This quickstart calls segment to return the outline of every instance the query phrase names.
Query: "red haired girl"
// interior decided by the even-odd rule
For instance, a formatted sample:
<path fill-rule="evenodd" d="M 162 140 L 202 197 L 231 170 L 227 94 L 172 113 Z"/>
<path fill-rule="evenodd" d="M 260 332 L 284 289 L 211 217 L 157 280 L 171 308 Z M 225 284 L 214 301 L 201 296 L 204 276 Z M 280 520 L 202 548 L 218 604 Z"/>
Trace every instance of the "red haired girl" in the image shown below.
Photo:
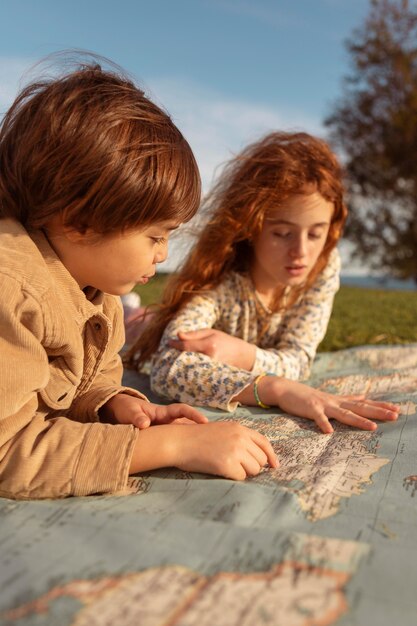
<path fill-rule="evenodd" d="M 130 352 L 130 362 L 139 365 L 152 355 L 151 385 L 154 391 L 173 399 L 231 410 L 239 404 L 280 407 L 291 413 L 313 419 L 324 432 L 332 432 L 329 417 L 363 429 L 377 428 L 372 419 L 396 419 L 397 413 L 393 406 L 351 397 L 340 398 L 314 390 L 295 381 L 307 377 L 318 345 L 325 335 L 335 293 L 339 286 L 340 259 L 335 247 L 340 237 L 347 213 L 343 198 L 342 173 L 338 161 L 325 142 L 304 133 L 274 132 L 248 147 L 228 163 L 203 208 L 208 217 L 199 237 L 182 268 L 169 282 L 160 308 Z"/>

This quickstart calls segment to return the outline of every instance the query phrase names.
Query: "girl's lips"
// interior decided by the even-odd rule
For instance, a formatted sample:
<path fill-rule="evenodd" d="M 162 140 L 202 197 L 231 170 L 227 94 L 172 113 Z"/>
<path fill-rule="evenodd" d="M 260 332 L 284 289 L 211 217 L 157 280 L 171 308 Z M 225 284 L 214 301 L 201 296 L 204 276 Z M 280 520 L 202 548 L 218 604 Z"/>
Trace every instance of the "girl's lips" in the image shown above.
<path fill-rule="evenodd" d="M 292 276 L 298 276 L 304 273 L 306 266 L 288 266 L 284 269 Z"/>

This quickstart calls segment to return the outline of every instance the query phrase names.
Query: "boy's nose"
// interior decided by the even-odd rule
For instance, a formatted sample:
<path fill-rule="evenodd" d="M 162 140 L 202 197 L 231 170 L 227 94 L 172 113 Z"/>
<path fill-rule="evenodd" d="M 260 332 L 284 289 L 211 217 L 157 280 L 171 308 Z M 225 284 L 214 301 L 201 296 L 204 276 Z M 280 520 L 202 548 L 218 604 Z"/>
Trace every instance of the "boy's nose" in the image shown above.
<path fill-rule="evenodd" d="M 166 260 L 166 259 L 168 255 L 168 244 L 166 243 L 162 245 L 161 246 L 157 253 L 156 253 L 154 262 L 156 263 L 160 263 Z"/>

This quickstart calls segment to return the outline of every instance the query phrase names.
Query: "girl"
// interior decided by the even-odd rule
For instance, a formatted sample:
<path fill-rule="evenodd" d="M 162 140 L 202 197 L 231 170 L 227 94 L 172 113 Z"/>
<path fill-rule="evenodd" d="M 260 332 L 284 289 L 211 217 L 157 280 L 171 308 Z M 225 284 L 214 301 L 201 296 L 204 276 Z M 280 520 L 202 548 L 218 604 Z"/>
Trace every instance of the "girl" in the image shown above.
<path fill-rule="evenodd" d="M 267 408 L 273 404 L 291 413 L 313 419 L 324 432 L 332 432 L 330 418 L 364 429 L 377 428 L 372 419 L 395 419 L 398 411 L 393 405 L 366 401 L 361 398 L 339 398 L 311 389 L 293 381 L 307 377 L 319 343 L 323 339 L 331 312 L 334 295 L 339 286 L 339 256 L 335 247 L 341 234 L 346 215 L 339 164 L 326 143 L 305 133 L 275 132 L 248 147 L 228 164 L 204 207 L 209 216 L 199 238 L 179 273 L 168 282 L 161 307 L 129 353 L 130 363 L 139 365 L 152 355 L 151 384 L 155 391 L 170 398 L 233 411 L 239 403 Z"/>
<path fill-rule="evenodd" d="M 122 311 L 119 296 L 128 293 L 136 283 L 145 283 L 155 272 L 155 265 L 166 258 L 169 233 L 194 215 L 200 200 L 200 179 L 191 149 L 168 115 L 153 103 L 132 82 L 117 71 L 104 71 L 98 64 L 85 64 L 69 74 L 29 85 L 20 93 L 0 126 L 0 430 L 0 495 L 13 498 L 45 498 L 119 491 L 126 487 L 128 474 L 173 465 L 189 471 L 201 471 L 238 479 L 258 473 L 265 464 L 276 467 L 277 461 L 269 441 L 257 432 L 234 423 L 207 424 L 207 419 L 191 407 L 180 405 L 161 406 L 152 404 L 138 391 L 121 386 L 122 367 L 118 353 L 124 342 Z"/>

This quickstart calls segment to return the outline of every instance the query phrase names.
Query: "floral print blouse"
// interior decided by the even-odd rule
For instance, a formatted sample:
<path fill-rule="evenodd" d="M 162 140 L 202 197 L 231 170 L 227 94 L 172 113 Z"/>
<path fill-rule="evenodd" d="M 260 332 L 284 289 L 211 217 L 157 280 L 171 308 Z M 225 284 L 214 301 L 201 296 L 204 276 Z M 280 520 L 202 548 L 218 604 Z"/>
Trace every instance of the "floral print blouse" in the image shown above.
<path fill-rule="evenodd" d="M 249 275 L 230 272 L 216 289 L 194 296 L 167 326 L 161 339 L 160 345 L 151 362 L 151 386 L 153 391 L 172 400 L 203 406 L 208 406 L 233 411 L 239 403 L 232 399 L 261 373 L 269 373 L 295 380 L 308 378 L 318 345 L 324 337 L 331 313 L 334 296 L 339 287 L 340 257 L 336 248 L 331 254 L 327 265 L 311 287 L 306 291 L 292 307 L 282 313 L 272 313 L 260 302 Z M 214 328 L 242 339 L 257 346 L 255 362 L 251 371 L 244 370 L 216 361 L 204 354 L 177 350 L 168 345 L 169 339 L 176 338 L 180 330 L 186 332 L 204 328 Z"/>

